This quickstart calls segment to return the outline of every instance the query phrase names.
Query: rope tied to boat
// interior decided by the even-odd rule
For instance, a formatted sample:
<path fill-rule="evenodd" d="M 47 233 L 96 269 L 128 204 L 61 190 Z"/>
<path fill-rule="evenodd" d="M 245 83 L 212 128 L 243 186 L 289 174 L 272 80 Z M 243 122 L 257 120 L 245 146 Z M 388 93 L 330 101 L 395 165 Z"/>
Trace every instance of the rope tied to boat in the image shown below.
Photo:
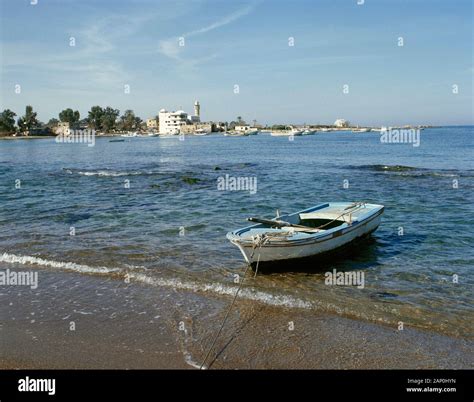
<path fill-rule="evenodd" d="M 257 264 L 256 273 L 258 269 L 258 264 L 260 256 L 260 251 L 262 247 L 272 239 L 285 237 L 286 238 L 294 235 L 295 231 L 290 228 L 290 230 L 274 232 L 267 232 L 255 235 L 251 237 L 252 243 L 252 252 L 249 258 L 250 266 L 253 262 L 253 258 L 256 250 L 258 249 L 259 251 Z"/>
<path fill-rule="evenodd" d="M 249 263 L 246 268 L 243 276 L 241 281 L 239 281 L 239 285 L 232 301 L 229 307 L 218 331 L 205 357 L 200 366 L 200 369 L 202 369 L 210 354 L 214 347 L 217 340 L 220 335 L 225 324 L 234 305 L 238 295 L 243 285 L 248 270 L 251 266 L 255 252 L 258 248 L 259 251 L 254 278 L 256 277 L 258 270 L 259 263 L 260 259 L 260 249 L 269 241 L 272 236 L 269 236 L 268 233 L 263 233 L 252 236 L 252 240 L 253 246 L 252 253 L 249 259 Z"/>
<path fill-rule="evenodd" d="M 295 230 L 290 227 L 289 229 L 280 231 L 260 233 L 251 237 L 252 243 L 252 252 L 249 258 L 249 263 L 246 268 L 242 279 L 239 283 L 237 290 L 215 337 L 205 357 L 200 366 L 200 369 L 202 369 L 210 354 L 214 347 L 216 342 L 220 335 L 225 324 L 236 301 L 238 295 L 243 285 L 248 270 L 251 266 L 255 252 L 258 248 L 259 251 L 254 278 L 256 277 L 260 260 L 261 248 L 266 245 L 271 239 L 292 237 L 295 233 Z M 331 221 L 314 229 L 319 229 L 326 226 L 347 214 L 351 214 L 356 210 L 365 206 L 366 202 L 357 202 L 345 208 L 348 211 L 343 213 Z M 217 356 L 211 363 L 217 358 Z"/>
<path fill-rule="evenodd" d="M 250 264 L 247 266 L 242 279 L 239 284 L 238 288 L 235 294 L 231 304 L 228 309 L 219 329 L 213 341 L 213 342 L 200 366 L 200 370 L 201 369 L 203 368 L 205 363 L 214 347 L 217 340 L 228 318 L 234 304 L 241 289 L 245 279 L 245 277 L 250 266 Z M 213 360 L 211 363 L 212 364 Z"/>

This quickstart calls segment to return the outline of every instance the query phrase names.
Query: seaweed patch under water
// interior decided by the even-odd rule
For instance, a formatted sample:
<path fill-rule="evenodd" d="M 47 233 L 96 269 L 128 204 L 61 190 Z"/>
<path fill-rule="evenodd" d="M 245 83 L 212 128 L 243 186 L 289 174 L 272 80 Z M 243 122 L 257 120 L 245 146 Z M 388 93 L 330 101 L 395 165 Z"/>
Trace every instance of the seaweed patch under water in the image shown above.
<path fill-rule="evenodd" d="M 383 299 L 381 300 L 388 299 L 394 299 L 398 297 L 398 295 L 393 293 L 387 292 L 375 292 L 377 293 L 372 293 L 370 296 L 371 299 Z"/>
<path fill-rule="evenodd" d="M 196 184 L 200 182 L 201 180 L 197 178 L 185 176 L 181 178 L 183 182 L 187 183 L 188 184 Z"/>

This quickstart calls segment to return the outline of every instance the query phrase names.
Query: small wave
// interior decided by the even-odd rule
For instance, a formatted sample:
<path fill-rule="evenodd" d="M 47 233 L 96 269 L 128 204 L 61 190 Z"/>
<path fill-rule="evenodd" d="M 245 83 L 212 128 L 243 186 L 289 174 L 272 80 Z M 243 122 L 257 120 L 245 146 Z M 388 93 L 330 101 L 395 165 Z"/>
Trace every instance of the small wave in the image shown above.
<path fill-rule="evenodd" d="M 436 177 L 445 178 L 456 177 L 474 177 L 472 170 L 441 169 L 434 169 L 422 168 L 400 165 L 384 165 L 376 164 L 373 165 L 348 166 L 349 169 L 369 170 L 375 172 L 389 172 L 404 177 Z"/>
<path fill-rule="evenodd" d="M 0 257 L 0 262 L 14 263 L 36 265 L 61 269 L 83 273 L 97 274 L 104 275 L 116 273 L 122 274 L 132 281 L 138 282 L 153 286 L 164 287 L 178 290 L 191 291 L 197 293 L 210 293 L 225 296 L 234 296 L 238 288 L 237 286 L 225 284 L 217 282 L 210 283 L 187 280 L 183 280 L 179 278 L 169 278 L 153 277 L 143 273 L 134 272 L 129 269 L 98 267 L 94 267 L 68 262 L 58 262 L 30 256 L 18 256 L 13 254 L 3 253 Z M 392 322 L 388 319 L 351 310 L 346 307 L 341 307 L 327 301 L 315 300 L 307 300 L 289 295 L 271 293 L 256 289 L 249 286 L 243 286 L 240 291 L 238 298 L 257 302 L 272 306 L 294 309 L 316 310 L 330 312 L 345 316 L 355 317 L 363 320 L 382 322 L 388 324 Z M 133 267 L 134 270 L 140 267 Z"/>
<path fill-rule="evenodd" d="M 402 176 L 409 177 L 427 177 L 425 178 L 432 177 L 459 177 L 460 175 L 456 173 L 452 173 L 432 172 L 411 172 L 409 173 L 403 173 L 399 174 Z"/>
<path fill-rule="evenodd" d="M 160 172 L 154 171 L 143 171 L 139 170 L 125 171 L 101 170 L 94 170 L 86 171 L 74 169 L 68 169 L 64 168 L 63 170 L 69 174 L 74 174 L 84 176 L 112 177 L 132 176 L 145 175 L 153 175 L 160 174 Z"/>
<path fill-rule="evenodd" d="M 36 265 L 67 270 L 82 273 L 105 274 L 121 272 L 128 275 L 128 279 L 154 286 L 159 286 L 181 290 L 185 290 L 197 292 L 208 292 L 216 294 L 234 296 L 238 287 L 217 283 L 203 283 L 175 278 L 156 278 L 140 273 L 134 273 L 129 270 L 117 268 L 95 267 L 68 262 L 63 262 L 53 261 L 31 256 L 20 256 L 7 253 L 3 253 L 0 257 L 0 262 L 15 263 L 26 265 Z M 271 305 L 293 308 L 301 308 L 308 309 L 314 307 L 314 303 L 286 295 L 275 295 L 265 292 L 256 290 L 252 288 L 242 288 L 239 295 L 246 299 L 258 301 Z"/>
<path fill-rule="evenodd" d="M 219 283 L 202 283 L 191 281 L 185 281 L 175 278 L 170 279 L 162 278 L 154 278 L 144 274 L 135 274 L 131 273 L 130 279 L 155 286 L 159 286 L 182 290 L 187 290 L 197 292 L 207 292 L 222 295 L 234 296 L 237 290 L 237 286 L 232 286 Z M 286 295 L 277 295 L 257 290 L 253 288 L 247 288 L 243 287 L 239 293 L 239 297 L 249 300 L 259 301 L 265 304 L 282 307 L 295 308 L 310 309 L 314 307 L 314 303 L 290 296 Z"/>
<path fill-rule="evenodd" d="M 361 169 L 377 171 L 402 172 L 406 171 L 425 170 L 422 168 L 418 168 L 409 166 L 399 165 L 386 165 L 376 164 L 374 165 L 349 166 L 349 168 L 356 169 Z"/>
<path fill-rule="evenodd" d="M 78 272 L 85 273 L 91 273 L 104 274 L 116 272 L 121 270 L 117 268 L 97 267 L 92 267 L 85 265 L 78 264 L 70 262 L 61 262 L 48 260 L 37 257 L 31 256 L 19 256 L 12 254 L 6 253 L 0 254 L 0 262 L 23 264 L 24 265 L 38 265 L 48 267 L 61 269 Z"/>

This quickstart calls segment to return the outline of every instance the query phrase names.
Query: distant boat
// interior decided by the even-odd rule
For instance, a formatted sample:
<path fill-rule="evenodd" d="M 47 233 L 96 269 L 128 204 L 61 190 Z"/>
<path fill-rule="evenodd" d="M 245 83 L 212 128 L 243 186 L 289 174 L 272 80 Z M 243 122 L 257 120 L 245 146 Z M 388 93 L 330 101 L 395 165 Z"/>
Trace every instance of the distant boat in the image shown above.
<path fill-rule="evenodd" d="M 312 130 L 308 128 L 307 128 L 303 130 L 302 135 L 311 135 L 315 134 L 315 130 Z"/>
<path fill-rule="evenodd" d="M 136 137 L 138 136 L 137 132 L 133 132 L 133 133 L 122 134 L 121 137 L 125 137 L 129 138 L 132 137 Z"/>
<path fill-rule="evenodd" d="M 388 130 L 392 129 L 392 127 L 386 128 L 388 127 L 383 126 L 380 128 L 372 128 L 371 131 L 376 132 L 386 132 Z"/>
<path fill-rule="evenodd" d="M 247 134 L 248 135 L 257 135 L 259 130 L 257 128 L 247 125 L 241 125 L 237 126 L 234 126 L 236 127 L 232 130 L 230 131 L 240 133 L 242 132 Z"/>
<path fill-rule="evenodd" d="M 227 233 L 227 239 L 239 248 L 247 263 L 255 264 L 257 260 L 261 262 L 270 262 L 290 260 L 315 256 L 338 248 L 375 231 L 380 224 L 384 206 L 359 202 L 332 202 L 322 204 L 297 212 L 287 215 L 278 216 L 274 219 L 248 218 L 248 220 L 257 224 Z"/>
<path fill-rule="evenodd" d="M 125 142 L 125 140 L 123 139 L 111 139 L 113 140 L 109 140 L 109 142 Z"/>
<path fill-rule="evenodd" d="M 291 127 L 290 134 L 290 135 L 297 136 L 303 135 L 303 130 L 302 130 L 295 128 Z"/>
<path fill-rule="evenodd" d="M 226 131 L 225 133 L 224 131 L 224 136 L 237 137 L 248 136 L 250 135 L 249 132 L 239 131 Z"/>
<path fill-rule="evenodd" d="M 368 132 L 371 130 L 368 128 L 355 128 L 357 129 L 352 129 L 353 134 L 354 133 L 359 133 Z"/>
<path fill-rule="evenodd" d="M 271 132 L 271 136 L 283 136 L 287 137 L 292 136 L 299 136 L 303 135 L 303 131 L 292 127 L 291 126 L 290 130 L 283 131 L 279 131 Z"/>
<path fill-rule="evenodd" d="M 193 134 L 197 136 L 204 136 L 209 134 L 209 132 L 204 129 L 197 129 Z"/>

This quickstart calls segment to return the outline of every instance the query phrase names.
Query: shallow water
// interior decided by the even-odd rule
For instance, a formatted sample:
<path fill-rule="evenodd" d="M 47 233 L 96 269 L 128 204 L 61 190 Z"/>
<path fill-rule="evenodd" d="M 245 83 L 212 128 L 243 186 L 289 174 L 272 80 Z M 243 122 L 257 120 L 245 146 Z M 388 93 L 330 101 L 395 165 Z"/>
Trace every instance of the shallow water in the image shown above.
<path fill-rule="evenodd" d="M 294 272 L 249 276 L 242 297 L 292 308 L 320 309 L 361 319 L 426 328 L 454 335 L 471 336 L 473 318 L 472 299 L 474 255 L 474 231 L 472 227 L 474 183 L 473 127 L 424 129 L 419 148 L 408 144 L 381 144 L 377 133 L 324 133 L 290 140 L 266 135 L 233 138 L 218 136 L 175 138 L 133 138 L 124 142 L 112 143 L 106 138 L 97 138 L 94 148 L 83 144 L 56 144 L 53 139 L 0 141 L 0 148 L 0 268 L 66 270 L 122 277 L 127 272 L 131 280 L 158 286 L 229 295 L 235 292 L 234 274 L 242 274 L 245 268 L 240 252 L 225 239 L 226 232 L 245 225 L 248 215 L 273 217 L 278 207 L 284 212 L 292 212 L 326 201 L 363 201 L 384 204 L 386 209 L 381 225 L 371 240 L 350 254 Z M 363 270 L 365 277 L 365 288 L 324 285 L 324 272 L 334 270 Z M 232 177 L 257 178 L 257 191 L 219 191 L 216 183 L 227 174 Z M 15 180 L 21 180 L 21 189 L 15 189 Z M 457 275 L 458 283 L 453 283 L 453 275 Z"/>

